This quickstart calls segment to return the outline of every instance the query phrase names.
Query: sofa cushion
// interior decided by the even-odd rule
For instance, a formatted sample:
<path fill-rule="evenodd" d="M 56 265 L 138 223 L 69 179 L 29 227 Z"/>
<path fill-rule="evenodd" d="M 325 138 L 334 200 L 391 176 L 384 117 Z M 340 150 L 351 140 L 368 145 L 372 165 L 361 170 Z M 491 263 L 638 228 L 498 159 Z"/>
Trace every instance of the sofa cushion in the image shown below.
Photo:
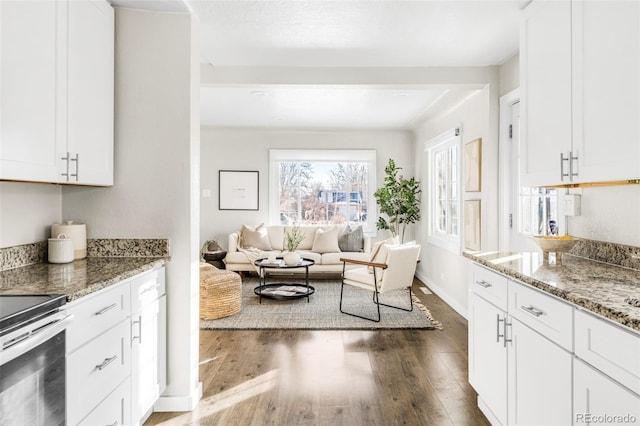
<path fill-rule="evenodd" d="M 369 261 L 370 257 L 370 253 L 352 252 L 339 252 L 335 253 L 326 253 L 322 254 L 322 264 L 325 265 L 339 264 L 342 265 L 340 258 L 345 258 L 363 261 Z"/>
<path fill-rule="evenodd" d="M 240 247 L 245 249 L 254 248 L 262 250 L 271 250 L 271 246 L 266 228 L 264 224 L 260 224 L 254 228 L 243 223 L 240 235 Z"/>
<path fill-rule="evenodd" d="M 317 264 L 321 264 L 322 258 L 320 253 L 312 252 L 314 251 L 304 250 L 297 250 L 297 253 L 303 258 L 309 259 L 314 261 Z"/>
<path fill-rule="evenodd" d="M 274 250 L 284 250 L 285 228 L 283 225 L 271 225 L 266 227 L 271 247 Z"/>
<path fill-rule="evenodd" d="M 364 235 L 362 226 L 358 226 L 352 229 L 348 224 L 343 230 L 341 234 L 338 239 L 338 245 L 341 251 L 346 252 L 363 252 L 364 248 Z"/>
<path fill-rule="evenodd" d="M 316 230 L 319 226 L 309 225 L 300 225 L 299 228 L 301 232 L 305 235 L 305 237 L 298 247 L 299 250 L 311 250 L 312 248 Z M 294 228 L 296 226 L 285 226 L 284 232 L 284 236 Z"/>
<path fill-rule="evenodd" d="M 317 229 L 315 235 L 311 251 L 318 253 L 324 253 L 341 252 L 338 242 L 338 238 L 340 233 L 340 229 L 336 227 L 332 227 L 327 229 Z"/>

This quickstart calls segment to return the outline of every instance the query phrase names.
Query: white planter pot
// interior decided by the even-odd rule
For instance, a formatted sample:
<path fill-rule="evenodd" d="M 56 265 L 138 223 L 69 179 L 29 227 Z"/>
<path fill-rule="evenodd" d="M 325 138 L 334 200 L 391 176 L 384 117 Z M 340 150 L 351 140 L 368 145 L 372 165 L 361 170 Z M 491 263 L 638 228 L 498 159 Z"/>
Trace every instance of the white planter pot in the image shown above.
<path fill-rule="evenodd" d="M 283 257 L 285 264 L 290 265 L 295 265 L 299 263 L 301 259 L 301 256 L 296 252 L 288 252 L 283 255 Z"/>

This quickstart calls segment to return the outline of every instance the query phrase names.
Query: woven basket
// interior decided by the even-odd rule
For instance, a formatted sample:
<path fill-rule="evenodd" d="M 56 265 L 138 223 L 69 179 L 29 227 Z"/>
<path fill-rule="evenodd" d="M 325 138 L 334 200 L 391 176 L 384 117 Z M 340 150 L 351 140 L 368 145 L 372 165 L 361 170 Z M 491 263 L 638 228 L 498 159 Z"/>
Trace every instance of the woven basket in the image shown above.
<path fill-rule="evenodd" d="M 200 263 L 200 319 L 215 319 L 230 316 L 239 313 L 241 309 L 241 288 L 242 282 L 240 276 L 235 272 L 224 270 L 220 270 L 209 264 L 205 263 Z"/>

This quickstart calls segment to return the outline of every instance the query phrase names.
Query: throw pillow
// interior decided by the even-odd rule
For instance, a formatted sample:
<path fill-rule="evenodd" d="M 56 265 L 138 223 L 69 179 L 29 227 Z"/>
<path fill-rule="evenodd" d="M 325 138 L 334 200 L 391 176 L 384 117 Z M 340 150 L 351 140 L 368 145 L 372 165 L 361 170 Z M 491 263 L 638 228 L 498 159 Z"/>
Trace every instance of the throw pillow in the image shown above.
<path fill-rule="evenodd" d="M 364 252 L 364 237 L 363 230 L 362 226 L 358 226 L 353 230 L 348 224 L 340 236 L 339 235 L 338 243 L 340 250 L 344 252 Z"/>
<path fill-rule="evenodd" d="M 338 238 L 340 229 L 336 227 L 333 227 L 328 229 L 317 229 L 315 235 L 312 247 L 312 251 L 318 253 L 331 253 L 340 252 L 341 250 L 338 243 Z"/>
<path fill-rule="evenodd" d="M 271 250 L 271 247 L 266 228 L 263 223 L 254 228 L 247 225 L 243 225 L 240 235 L 240 247 L 246 249 L 253 248 L 267 251 Z"/>

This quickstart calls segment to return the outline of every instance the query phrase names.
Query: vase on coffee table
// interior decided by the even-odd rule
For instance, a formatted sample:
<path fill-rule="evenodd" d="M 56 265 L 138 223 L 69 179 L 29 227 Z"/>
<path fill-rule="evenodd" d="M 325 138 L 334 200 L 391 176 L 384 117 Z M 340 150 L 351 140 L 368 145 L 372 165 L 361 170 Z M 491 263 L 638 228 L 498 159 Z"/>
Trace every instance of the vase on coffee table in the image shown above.
<path fill-rule="evenodd" d="M 297 252 L 293 251 L 294 252 L 288 252 L 283 255 L 283 259 L 286 265 L 296 265 L 300 262 L 301 258 L 301 257 Z"/>

